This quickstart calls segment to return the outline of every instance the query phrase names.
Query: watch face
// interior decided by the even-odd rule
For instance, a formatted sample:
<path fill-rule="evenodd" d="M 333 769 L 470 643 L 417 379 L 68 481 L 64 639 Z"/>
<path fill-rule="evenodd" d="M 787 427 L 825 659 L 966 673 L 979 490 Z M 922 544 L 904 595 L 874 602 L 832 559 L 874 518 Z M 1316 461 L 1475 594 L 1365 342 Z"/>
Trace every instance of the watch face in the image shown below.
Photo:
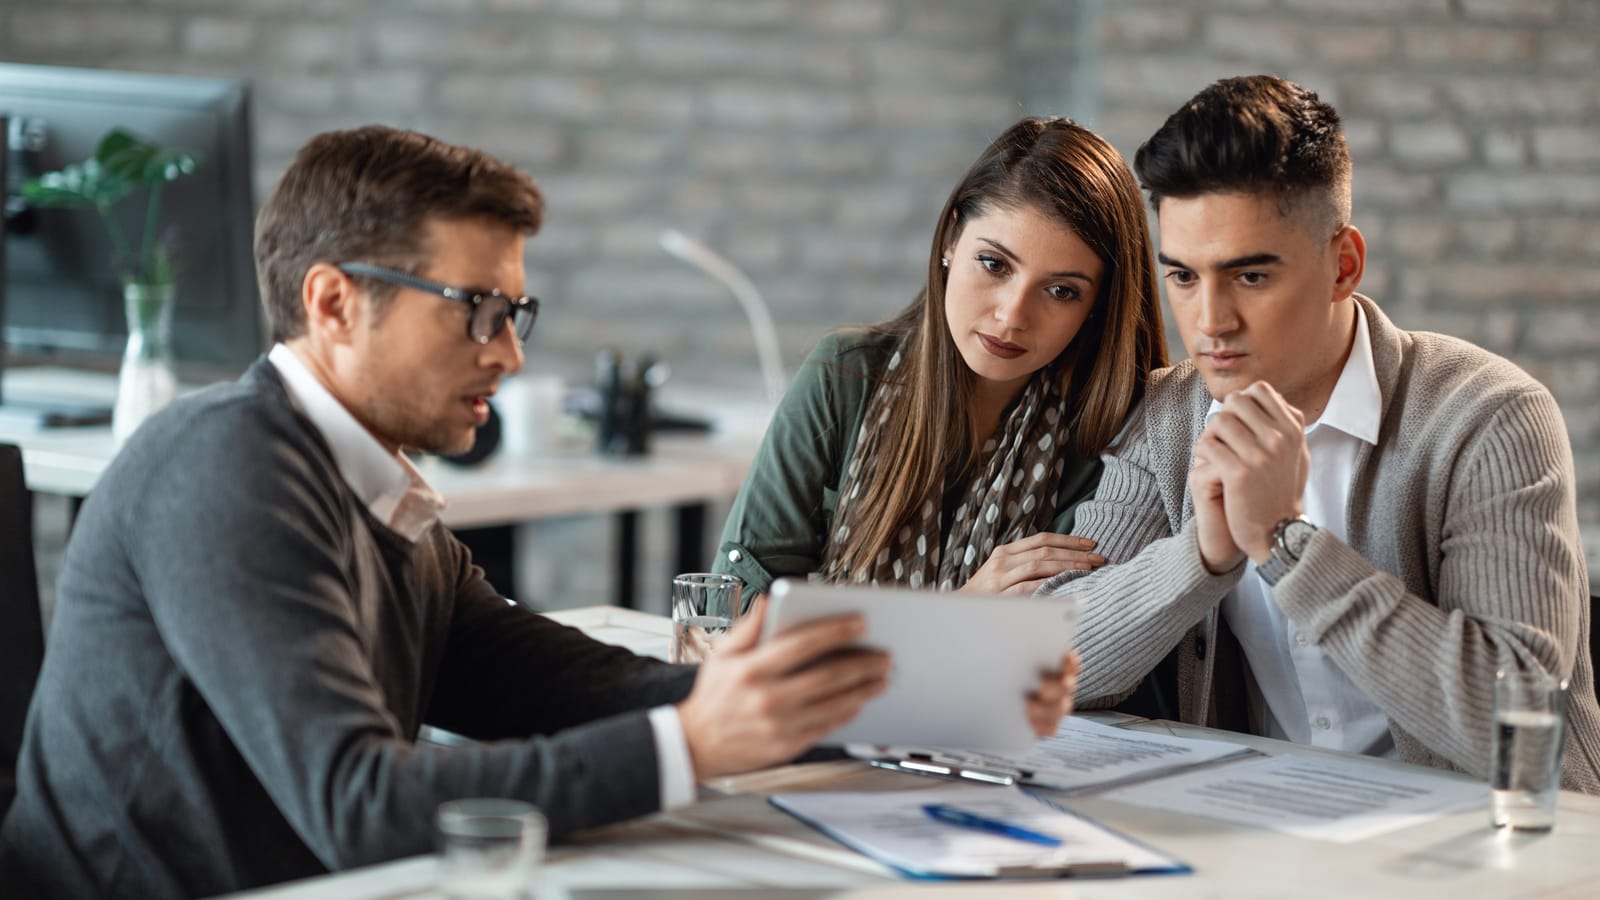
<path fill-rule="evenodd" d="M 1302 556 L 1307 545 L 1317 529 L 1315 525 L 1304 519 L 1295 519 L 1290 521 L 1284 526 L 1281 538 L 1282 547 L 1294 558 L 1298 559 Z"/>

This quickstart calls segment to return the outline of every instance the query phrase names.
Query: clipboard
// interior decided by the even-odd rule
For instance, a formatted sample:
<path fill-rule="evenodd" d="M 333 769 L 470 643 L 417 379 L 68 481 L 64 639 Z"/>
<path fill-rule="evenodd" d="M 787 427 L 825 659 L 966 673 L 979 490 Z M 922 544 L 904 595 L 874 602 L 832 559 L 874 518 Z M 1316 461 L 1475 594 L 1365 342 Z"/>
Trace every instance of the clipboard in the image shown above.
<path fill-rule="evenodd" d="M 820 584 L 780 578 L 772 587 L 761 640 L 809 621 L 843 613 L 860 613 L 868 629 L 859 644 L 889 651 L 892 661 L 887 691 L 867 703 L 855 719 L 824 739 L 829 744 L 856 742 L 889 745 L 1016 751 L 1026 750 L 1038 740 L 1026 717 L 1025 696 L 1036 689 L 1041 672 L 1059 668 L 1063 655 L 1071 649 L 1078 619 L 1076 598 L 1038 598 Z"/>
<path fill-rule="evenodd" d="M 911 751 L 900 755 L 877 757 L 864 760 L 870 765 L 888 770 L 960 781 L 967 781 L 1004 786 L 1034 784 L 1035 772 L 1019 767 L 982 763 L 932 751 Z"/>
<path fill-rule="evenodd" d="M 845 749 L 848 754 L 879 768 L 970 783 L 1043 788 L 1063 796 L 1090 793 L 1261 756 L 1258 750 L 1228 741 L 1182 737 L 1126 730 L 1075 715 L 1063 720 L 1056 735 L 1038 742 L 1027 751 L 1006 753 L 850 744 Z"/>
<path fill-rule="evenodd" d="M 921 880 L 958 880 L 1100 878 L 1136 875 L 1190 873 L 1192 868 L 1172 856 L 1065 809 L 1038 794 L 1013 787 L 949 786 L 928 789 L 878 792 L 825 792 L 773 795 L 768 802 L 835 841 L 909 877 Z M 1027 828 L 1059 837 L 1061 847 L 1043 847 L 996 835 L 949 826 L 927 817 L 921 808 L 928 804 L 946 804 L 1024 823 Z"/>

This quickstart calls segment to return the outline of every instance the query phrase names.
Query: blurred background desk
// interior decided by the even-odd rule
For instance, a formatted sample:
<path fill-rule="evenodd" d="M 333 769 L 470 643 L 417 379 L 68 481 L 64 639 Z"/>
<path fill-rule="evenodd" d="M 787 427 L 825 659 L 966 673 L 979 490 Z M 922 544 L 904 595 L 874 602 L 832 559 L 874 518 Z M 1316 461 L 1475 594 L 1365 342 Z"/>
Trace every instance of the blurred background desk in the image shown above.
<path fill-rule="evenodd" d="M 612 601 L 630 607 L 640 595 L 637 573 L 640 552 L 637 515 L 640 510 L 671 507 L 676 518 L 673 557 L 677 571 L 703 570 L 710 562 L 706 536 L 709 505 L 731 499 L 738 491 L 758 445 L 764 423 L 748 420 L 730 432 L 658 436 L 649 455 L 631 457 L 570 454 L 522 458 L 496 455 L 476 467 L 458 467 L 429 456 L 418 467 L 447 500 L 442 522 L 464 536 L 495 585 L 515 598 L 513 526 L 530 520 L 579 514 L 611 514 L 617 519 L 613 553 Z M 115 453 L 109 427 L 38 428 L 0 417 L 0 442 L 21 446 L 30 491 L 80 499 L 87 496 Z M 68 372 L 64 383 L 88 385 L 107 376 Z M 8 383 L 29 377 L 29 369 L 8 372 Z M 67 393 L 93 396 L 87 386 Z"/>
<path fill-rule="evenodd" d="M 649 455 L 633 457 L 588 455 L 539 457 L 520 459 L 497 456 L 474 468 L 460 468 L 430 457 L 420 465 L 425 476 L 448 500 L 442 521 L 462 535 L 497 587 L 514 596 L 515 550 L 510 526 L 532 519 L 577 514 L 615 514 L 613 603 L 632 607 L 640 596 L 638 574 L 640 551 L 638 513 L 642 509 L 671 507 L 676 518 L 672 556 L 676 571 L 703 571 L 711 561 L 705 531 L 721 523 L 707 523 L 710 504 L 731 499 L 740 488 L 761 436 L 711 434 L 707 435 L 658 437 Z"/>

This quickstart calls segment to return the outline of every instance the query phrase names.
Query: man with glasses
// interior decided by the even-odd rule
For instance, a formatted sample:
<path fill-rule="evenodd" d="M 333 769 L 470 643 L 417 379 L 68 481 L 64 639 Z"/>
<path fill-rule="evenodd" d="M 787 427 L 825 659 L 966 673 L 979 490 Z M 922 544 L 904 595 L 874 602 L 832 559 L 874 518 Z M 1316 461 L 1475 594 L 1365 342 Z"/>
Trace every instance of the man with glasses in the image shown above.
<path fill-rule="evenodd" d="M 528 177 L 485 155 L 408 132 L 371 127 L 319 136 L 303 148 L 258 216 L 255 257 L 276 346 L 237 383 L 206 389 L 153 417 L 116 457 L 84 507 L 67 550 L 50 645 L 27 725 L 18 799 L 0 834 L 0 886 L 27 896 L 207 896 L 431 850 L 433 813 L 443 800 L 506 796 L 535 802 L 558 835 L 692 801 L 697 780 L 788 761 L 850 718 L 885 686 L 884 655 L 845 648 L 862 633 L 859 618 L 829 619 L 756 646 L 756 617 L 740 624 L 698 673 L 601 644 L 500 598 L 438 519 L 441 501 L 401 449 L 457 454 L 470 446 L 500 380 L 516 371 L 539 304 L 524 293 L 523 241 L 539 227 L 543 200 Z M 1053 673 L 1030 699 L 1030 713 L 1064 714 L 1070 701 L 1065 675 Z M 482 741 L 445 748 L 415 743 L 424 722 Z"/>

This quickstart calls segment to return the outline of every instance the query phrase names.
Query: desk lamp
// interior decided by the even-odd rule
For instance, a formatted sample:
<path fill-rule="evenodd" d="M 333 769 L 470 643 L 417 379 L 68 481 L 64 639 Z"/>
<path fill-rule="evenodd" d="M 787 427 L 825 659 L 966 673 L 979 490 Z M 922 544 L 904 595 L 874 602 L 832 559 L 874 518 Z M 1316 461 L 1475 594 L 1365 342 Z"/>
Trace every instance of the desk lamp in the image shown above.
<path fill-rule="evenodd" d="M 768 308 L 756 287 L 735 264 L 711 250 L 702 243 L 675 229 L 667 228 L 660 233 L 658 240 L 664 250 L 713 278 L 731 292 L 746 316 L 752 332 L 765 384 L 768 403 L 777 406 L 787 386 L 782 364 L 780 349 Z"/>

